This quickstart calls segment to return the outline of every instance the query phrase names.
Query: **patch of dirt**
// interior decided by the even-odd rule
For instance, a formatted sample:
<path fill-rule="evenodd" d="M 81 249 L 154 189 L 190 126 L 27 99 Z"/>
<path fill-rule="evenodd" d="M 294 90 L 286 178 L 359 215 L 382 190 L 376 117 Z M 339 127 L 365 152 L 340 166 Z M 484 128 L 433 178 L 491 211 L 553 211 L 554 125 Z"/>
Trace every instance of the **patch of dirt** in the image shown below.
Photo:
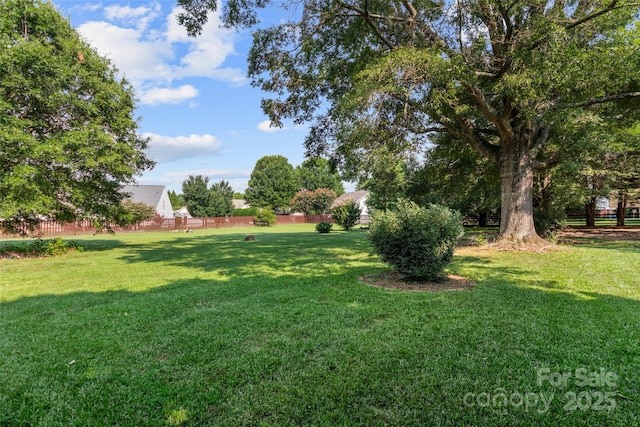
<path fill-rule="evenodd" d="M 35 255 L 30 253 L 26 253 L 15 251 L 1 251 L 0 254 L 0 259 L 15 259 L 30 258 L 34 258 L 37 256 Z"/>
<path fill-rule="evenodd" d="M 368 285 L 388 289 L 393 289 L 409 291 L 435 292 L 446 291 L 455 291 L 473 288 L 476 284 L 475 282 L 463 277 L 454 275 L 447 275 L 446 281 L 438 282 L 411 282 L 402 280 L 396 271 L 386 271 L 379 273 L 375 273 L 363 276 L 358 279 Z"/>
<path fill-rule="evenodd" d="M 583 227 L 579 228 L 568 228 L 558 233 L 558 243 L 578 244 L 592 243 L 574 239 L 597 239 L 611 241 L 619 240 L 634 241 L 640 241 L 640 227 L 629 226 L 629 227 L 592 228 Z"/>

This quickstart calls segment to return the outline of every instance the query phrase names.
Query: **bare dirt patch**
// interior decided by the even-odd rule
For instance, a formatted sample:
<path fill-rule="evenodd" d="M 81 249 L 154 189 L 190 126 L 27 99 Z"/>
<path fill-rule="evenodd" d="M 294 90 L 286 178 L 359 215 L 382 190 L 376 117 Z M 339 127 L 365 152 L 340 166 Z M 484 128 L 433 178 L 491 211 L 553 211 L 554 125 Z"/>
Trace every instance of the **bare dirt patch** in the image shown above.
<path fill-rule="evenodd" d="M 595 239 L 611 241 L 621 240 L 632 241 L 640 241 L 640 227 L 628 227 L 590 228 L 585 227 L 583 228 L 568 228 L 558 233 L 558 242 L 561 243 L 575 244 L 588 243 L 583 239 Z"/>
<path fill-rule="evenodd" d="M 394 289 L 408 291 L 437 292 L 444 291 L 455 291 L 473 288 L 477 283 L 464 277 L 453 275 L 447 275 L 446 279 L 441 282 L 413 282 L 402 280 L 398 273 L 394 271 L 384 271 L 363 276 L 359 278 L 361 282 L 371 286 L 388 289 Z"/>

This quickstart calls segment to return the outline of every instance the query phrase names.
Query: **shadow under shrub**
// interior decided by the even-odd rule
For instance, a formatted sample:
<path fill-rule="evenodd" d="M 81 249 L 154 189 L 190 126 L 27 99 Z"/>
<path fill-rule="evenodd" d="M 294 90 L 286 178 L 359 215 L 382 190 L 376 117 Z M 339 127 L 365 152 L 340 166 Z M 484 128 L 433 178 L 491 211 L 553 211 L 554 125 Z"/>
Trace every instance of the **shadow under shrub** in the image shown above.
<path fill-rule="evenodd" d="M 422 207 L 408 200 L 399 200 L 394 208 L 384 212 L 376 212 L 373 216 L 368 235 L 375 251 L 383 261 L 390 265 L 406 280 L 436 281 L 443 278 L 442 272 L 444 268 L 452 259 L 457 240 L 464 234 L 461 214 L 441 205 L 431 205 L 427 208 Z"/>

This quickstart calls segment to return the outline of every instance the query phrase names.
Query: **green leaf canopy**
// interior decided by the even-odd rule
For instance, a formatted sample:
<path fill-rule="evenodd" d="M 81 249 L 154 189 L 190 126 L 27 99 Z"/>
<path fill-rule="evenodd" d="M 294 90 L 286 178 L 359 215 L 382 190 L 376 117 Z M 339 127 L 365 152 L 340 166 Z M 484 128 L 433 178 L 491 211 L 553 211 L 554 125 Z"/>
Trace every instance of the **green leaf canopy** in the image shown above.
<path fill-rule="evenodd" d="M 286 157 L 279 155 L 263 156 L 258 160 L 251 174 L 249 182 L 245 194 L 247 203 L 253 207 L 274 209 L 286 208 L 299 188 L 298 177 L 293 167 L 288 161 Z"/>
<path fill-rule="evenodd" d="M 0 216 L 3 228 L 10 228 L 25 220 L 43 217 L 68 222 L 83 217 L 108 222 L 124 196 L 119 190 L 123 184 L 132 182 L 134 176 L 154 165 L 143 153 L 149 142 L 137 133 L 138 122 L 134 117 L 134 93 L 128 82 L 117 77 L 117 69 L 87 44 L 51 4 L 33 0 L 8 0 L 0 2 L 0 124 Z"/>
<path fill-rule="evenodd" d="M 433 142 L 435 133 L 449 133 L 497 165 L 499 171 L 502 238 L 515 241 L 539 241 L 533 222 L 533 169 L 547 160 L 543 149 L 551 139 L 560 140 L 558 133 L 597 119 L 607 122 L 623 114 L 633 121 L 640 120 L 640 29 L 638 23 L 640 7 L 635 0 L 525 1 L 482 0 L 464 1 L 396 0 L 307 0 L 288 10 L 285 19 L 270 27 L 257 27 L 249 59 L 249 73 L 255 85 L 275 95 L 261 104 L 272 122 L 279 125 L 283 119 L 313 122 L 306 144 L 309 156 L 329 157 L 347 176 L 357 174 L 361 166 L 374 163 L 366 159 L 379 153 L 420 152 Z M 279 3 L 266 0 L 228 0 L 223 7 L 223 20 L 227 26 L 254 26 L 258 21 L 259 9 Z"/>

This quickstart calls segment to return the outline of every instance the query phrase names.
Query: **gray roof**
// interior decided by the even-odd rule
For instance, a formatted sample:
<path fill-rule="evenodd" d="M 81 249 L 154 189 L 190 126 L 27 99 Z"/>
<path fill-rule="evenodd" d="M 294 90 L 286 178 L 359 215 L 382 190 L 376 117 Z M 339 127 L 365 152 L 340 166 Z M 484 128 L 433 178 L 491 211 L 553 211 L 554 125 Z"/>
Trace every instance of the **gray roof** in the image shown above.
<path fill-rule="evenodd" d="M 127 185 L 123 187 L 122 192 L 125 193 L 130 194 L 130 200 L 139 203 L 144 203 L 155 208 L 157 208 L 165 188 L 163 185 Z"/>
<path fill-rule="evenodd" d="M 232 199 L 232 203 L 235 209 L 247 208 L 245 207 L 249 206 L 246 204 L 246 200 L 242 199 Z"/>
<path fill-rule="evenodd" d="M 369 191 L 363 190 L 357 190 L 359 191 L 345 193 L 340 196 L 333 202 L 332 207 L 348 201 L 352 200 L 357 203 L 364 197 L 369 195 Z"/>

